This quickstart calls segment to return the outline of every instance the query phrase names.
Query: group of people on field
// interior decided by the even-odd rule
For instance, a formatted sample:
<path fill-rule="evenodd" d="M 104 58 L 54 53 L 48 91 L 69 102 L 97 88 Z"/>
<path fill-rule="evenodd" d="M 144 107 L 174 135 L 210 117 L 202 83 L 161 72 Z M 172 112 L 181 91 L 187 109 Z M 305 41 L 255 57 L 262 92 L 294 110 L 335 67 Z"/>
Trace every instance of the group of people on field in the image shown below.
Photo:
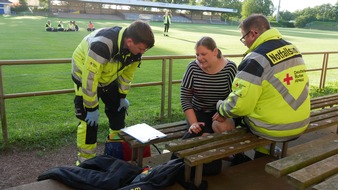
<path fill-rule="evenodd" d="M 241 37 L 239 41 L 248 48 L 241 62 L 237 63 L 223 56 L 214 39 L 206 35 L 201 37 L 195 44 L 195 51 L 196 59 L 189 63 L 182 79 L 180 95 L 182 110 L 185 114 L 187 123 L 187 131 L 183 138 L 189 138 L 228 131 L 238 127 L 248 128 L 255 135 L 275 141 L 286 141 L 297 138 L 305 131 L 309 124 L 310 108 L 309 83 L 303 58 L 301 53 L 296 46 L 285 40 L 280 32 L 276 29 L 271 27 L 269 22 L 263 14 L 253 14 L 241 21 L 239 26 Z M 115 150 L 108 153 L 114 157 L 122 148 L 122 141 L 118 135 L 121 129 L 126 128 L 125 119 L 130 102 L 127 98 L 136 70 L 140 68 L 142 56 L 145 52 L 154 46 L 155 40 L 151 26 L 145 22 L 138 20 L 126 27 L 116 26 L 98 29 L 91 33 L 82 40 L 75 50 L 72 57 L 72 79 L 74 83 L 75 91 L 74 103 L 76 116 L 79 120 L 77 131 L 77 144 L 78 148 L 77 165 L 96 156 L 97 136 L 100 115 L 99 100 L 101 99 L 104 105 L 104 112 L 108 119 L 110 128 L 107 137 L 106 149 Z M 256 150 L 255 159 L 269 152 L 264 148 Z M 221 169 L 221 161 L 215 164 L 209 163 L 218 173 Z"/>
<path fill-rule="evenodd" d="M 80 29 L 76 21 L 69 21 L 66 28 L 64 26 L 63 21 L 59 21 L 57 27 L 53 27 L 50 20 L 48 20 L 45 26 L 45 30 L 48 32 L 59 32 L 57 31 L 66 32 L 79 31 Z M 94 31 L 95 29 L 95 28 L 92 22 L 90 20 L 87 27 L 87 31 Z"/>

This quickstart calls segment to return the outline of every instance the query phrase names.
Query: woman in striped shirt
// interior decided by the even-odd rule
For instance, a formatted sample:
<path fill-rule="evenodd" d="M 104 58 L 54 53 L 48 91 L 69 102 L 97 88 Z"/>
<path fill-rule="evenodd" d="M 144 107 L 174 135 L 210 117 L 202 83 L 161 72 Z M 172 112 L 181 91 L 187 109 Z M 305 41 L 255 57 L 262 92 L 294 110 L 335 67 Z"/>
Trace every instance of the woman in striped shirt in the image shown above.
<path fill-rule="evenodd" d="M 231 91 L 231 86 L 237 71 L 237 67 L 235 63 L 223 57 L 221 52 L 217 47 L 215 42 L 211 37 L 205 36 L 200 39 L 196 44 L 195 48 L 196 54 L 196 59 L 189 64 L 183 78 L 181 86 L 181 92 L 180 96 L 182 108 L 186 116 L 187 122 L 189 128 L 187 133 L 184 138 L 190 138 L 216 132 L 233 129 L 235 125 L 233 120 L 229 118 L 223 122 L 213 121 L 212 117 L 216 112 L 216 104 L 218 100 L 225 100 Z"/>

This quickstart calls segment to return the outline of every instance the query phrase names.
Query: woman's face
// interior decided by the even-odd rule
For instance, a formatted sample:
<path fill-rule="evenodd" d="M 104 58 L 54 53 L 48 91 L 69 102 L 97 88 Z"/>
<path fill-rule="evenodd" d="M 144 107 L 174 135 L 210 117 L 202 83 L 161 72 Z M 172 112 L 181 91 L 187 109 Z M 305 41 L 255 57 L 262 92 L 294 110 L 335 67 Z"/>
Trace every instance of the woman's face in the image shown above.
<path fill-rule="evenodd" d="M 214 50 L 211 50 L 205 47 L 206 46 L 199 45 L 201 46 L 196 47 L 196 59 L 199 65 L 202 69 L 210 67 L 216 62 L 217 58 L 218 51 L 216 47 Z"/>

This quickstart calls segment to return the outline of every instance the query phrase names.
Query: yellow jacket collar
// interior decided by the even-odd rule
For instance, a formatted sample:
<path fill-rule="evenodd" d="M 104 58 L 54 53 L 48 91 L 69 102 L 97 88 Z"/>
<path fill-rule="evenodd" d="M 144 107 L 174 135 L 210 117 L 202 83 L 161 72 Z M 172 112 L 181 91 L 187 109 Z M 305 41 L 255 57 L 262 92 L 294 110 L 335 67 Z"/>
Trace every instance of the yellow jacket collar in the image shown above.
<path fill-rule="evenodd" d="M 272 40 L 278 39 L 282 39 L 282 35 L 281 34 L 277 29 L 273 28 L 271 28 L 260 35 L 255 41 L 250 48 L 246 51 L 244 55 L 246 55 L 251 52 L 255 49 L 261 44 L 267 41 Z"/>

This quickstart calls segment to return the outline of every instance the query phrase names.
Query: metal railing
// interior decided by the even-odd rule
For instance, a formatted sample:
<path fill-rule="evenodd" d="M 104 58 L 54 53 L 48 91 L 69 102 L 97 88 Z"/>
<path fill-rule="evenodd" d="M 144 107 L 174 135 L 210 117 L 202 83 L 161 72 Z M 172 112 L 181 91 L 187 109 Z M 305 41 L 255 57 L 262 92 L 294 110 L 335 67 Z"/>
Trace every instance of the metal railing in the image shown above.
<path fill-rule="evenodd" d="M 21 60 L 0 60 L 0 108 L 2 129 L 3 143 L 6 144 L 8 140 L 7 126 L 6 115 L 6 107 L 5 100 L 7 99 L 36 96 L 53 95 L 59 94 L 74 93 L 74 89 L 53 90 L 47 91 L 40 91 L 8 94 L 4 94 L 3 78 L 2 71 L 3 66 L 25 65 L 50 64 L 69 64 L 71 61 L 70 57 L 65 59 L 43 59 Z M 193 55 L 187 55 L 183 56 L 144 56 L 141 61 L 149 61 L 158 60 L 162 61 L 162 77 L 161 81 L 154 81 L 145 83 L 141 83 L 133 84 L 132 87 L 161 86 L 161 104 L 160 117 L 164 117 L 165 107 L 166 88 L 166 84 L 168 85 L 167 90 L 167 113 L 168 117 L 172 116 L 171 110 L 172 102 L 172 86 L 175 84 L 179 84 L 182 80 L 173 80 L 173 66 L 175 60 L 186 59 L 193 59 L 196 57 Z M 329 59 L 329 54 L 338 54 L 338 51 L 332 51 L 328 52 L 305 52 L 301 54 L 306 55 L 323 55 L 322 66 L 321 68 L 308 69 L 307 72 L 320 71 L 320 79 L 319 88 L 323 89 L 325 86 L 327 71 L 331 69 L 338 69 L 338 66 L 334 67 L 328 67 Z M 241 54 L 231 54 L 227 55 L 223 55 L 229 58 L 240 58 L 244 56 Z M 169 61 L 168 69 L 168 73 L 166 72 L 167 64 Z"/>

